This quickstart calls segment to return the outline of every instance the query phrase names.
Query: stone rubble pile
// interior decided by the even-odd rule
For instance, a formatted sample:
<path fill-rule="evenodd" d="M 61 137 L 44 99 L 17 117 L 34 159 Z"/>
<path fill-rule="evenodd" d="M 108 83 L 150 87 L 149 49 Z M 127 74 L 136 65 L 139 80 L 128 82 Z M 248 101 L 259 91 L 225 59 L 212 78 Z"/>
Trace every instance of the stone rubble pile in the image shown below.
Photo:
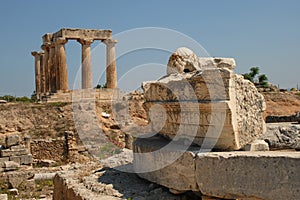
<path fill-rule="evenodd" d="M 7 134 L 5 137 L 5 143 L 1 145 L 0 154 L 0 163 L 2 166 L 2 170 L 5 171 L 17 170 L 20 164 L 21 165 L 31 165 L 33 161 L 32 154 L 31 156 L 30 149 L 30 138 L 26 137 L 25 137 L 23 141 L 20 140 L 20 138 L 19 134 L 15 133 L 13 134 Z"/>

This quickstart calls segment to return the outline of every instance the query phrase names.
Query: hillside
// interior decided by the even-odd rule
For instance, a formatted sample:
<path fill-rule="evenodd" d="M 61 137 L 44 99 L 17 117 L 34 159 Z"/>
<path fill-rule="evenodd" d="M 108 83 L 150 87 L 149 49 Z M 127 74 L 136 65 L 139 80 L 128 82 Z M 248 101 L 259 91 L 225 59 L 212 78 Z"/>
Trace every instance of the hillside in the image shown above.
<path fill-rule="evenodd" d="M 264 95 L 267 107 L 266 111 L 265 116 L 271 116 L 269 115 L 275 116 L 279 116 L 294 115 L 296 112 L 300 111 L 300 93 L 298 92 L 268 92 L 270 93 L 266 92 L 265 93 L 261 93 Z"/>

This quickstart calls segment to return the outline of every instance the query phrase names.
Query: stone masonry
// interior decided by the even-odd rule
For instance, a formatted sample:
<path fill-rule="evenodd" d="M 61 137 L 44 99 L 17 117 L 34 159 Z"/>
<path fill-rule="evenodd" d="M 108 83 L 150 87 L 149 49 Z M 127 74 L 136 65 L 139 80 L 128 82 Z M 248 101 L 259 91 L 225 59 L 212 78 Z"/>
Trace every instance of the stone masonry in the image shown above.
<path fill-rule="evenodd" d="M 30 149 L 30 140 L 29 138 L 25 138 L 23 142 L 22 140 L 21 142 L 19 134 L 15 133 L 11 133 L 13 134 L 7 134 L 5 138 L 5 144 L 0 150 L 0 163 L 3 167 L 3 171 L 17 170 L 19 165 L 31 165 L 33 161 L 32 154 L 31 156 Z"/>
<path fill-rule="evenodd" d="M 43 52 L 34 51 L 32 54 L 35 59 L 35 72 L 36 94 L 38 99 L 45 95 L 60 92 L 68 92 L 69 88 L 68 83 L 68 74 L 65 44 L 70 40 L 76 40 L 82 45 L 82 89 L 92 89 L 92 76 L 91 53 L 91 45 L 95 40 L 99 40 L 106 44 L 107 48 L 107 64 L 106 68 L 107 82 L 107 88 L 113 89 L 117 87 L 116 61 L 115 48 L 116 40 L 112 39 L 112 30 L 101 30 L 79 29 L 64 28 L 55 33 L 47 33 L 42 37 L 43 41 L 42 48 Z"/>
<path fill-rule="evenodd" d="M 148 115 L 154 131 L 158 131 L 162 135 L 168 138 L 177 140 L 182 139 L 192 140 L 195 144 L 202 145 L 204 141 L 208 148 L 213 147 L 217 149 L 228 150 L 237 150 L 256 139 L 265 132 L 265 124 L 263 118 L 263 113 L 265 109 L 264 97 L 260 94 L 252 83 L 241 76 L 234 73 L 235 63 L 233 59 L 223 58 L 209 58 L 203 59 L 199 59 L 201 70 L 186 73 L 181 69 L 182 73 L 174 72 L 164 77 L 157 81 L 144 82 L 142 85 L 146 102 L 144 104 L 145 109 L 149 113 L 158 105 L 158 109 L 152 112 L 154 116 Z M 177 69 L 177 65 L 173 67 Z"/>

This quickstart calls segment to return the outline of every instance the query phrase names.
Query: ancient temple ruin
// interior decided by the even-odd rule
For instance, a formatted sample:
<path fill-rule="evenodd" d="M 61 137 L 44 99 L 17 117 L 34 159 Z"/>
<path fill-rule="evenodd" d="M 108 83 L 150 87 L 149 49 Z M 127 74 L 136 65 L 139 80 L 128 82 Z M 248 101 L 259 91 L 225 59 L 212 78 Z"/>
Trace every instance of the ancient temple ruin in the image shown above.
<path fill-rule="evenodd" d="M 106 78 L 107 88 L 113 89 L 117 87 L 116 61 L 115 50 L 115 45 L 118 41 L 112 38 L 112 30 L 74 29 L 64 28 L 55 33 L 47 33 L 42 37 L 43 43 L 41 47 L 43 51 L 35 51 L 31 53 L 35 59 L 35 74 L 36 92 L 37 98 L 52 93 L 65 92 L 69 92 L 68 77 L 68 73 L 66 57 L 65 44 L 70 40 L 77 40 L 82 46 L 82 89 L 90 89 L 93 87 L 92 82 L 91 48 L 91 44 L 96 40 L 99 40 L 105 44 L 106 44 Z"/>

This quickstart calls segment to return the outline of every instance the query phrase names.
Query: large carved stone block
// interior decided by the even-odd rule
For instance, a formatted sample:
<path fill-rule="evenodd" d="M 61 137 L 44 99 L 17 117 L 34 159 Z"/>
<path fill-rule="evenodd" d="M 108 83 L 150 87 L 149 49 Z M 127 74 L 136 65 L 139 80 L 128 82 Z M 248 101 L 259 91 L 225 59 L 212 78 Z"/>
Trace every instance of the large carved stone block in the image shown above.
<path fill-rule="evenodd" d="M 199 145 L 203 145 L 205 140 L 205 145 L 212 146 L 215 144 L 214 148 L 225 150 L 237 150 L 256 139 L 265 132 L 265 124 L 263 118 L 263 112 L 265 109 L 265 104 L 263 96 L 257 90 L 251 82 L 236 74 L 231 69 L 235 67 L 221 68 L 208 68 L 193 72 L 180 74 L 171 74 L 162 78 L 158 81 L 144 82 L 142 86 L 146 101 L 144 105 L 149 117 L 153 130 L 166 137 L 172 139 L 184 138 L 190 140 Z M 236 64 L 231 60 L 225 62 L 226 60 L 222 63 L 230 63 Z"/>

